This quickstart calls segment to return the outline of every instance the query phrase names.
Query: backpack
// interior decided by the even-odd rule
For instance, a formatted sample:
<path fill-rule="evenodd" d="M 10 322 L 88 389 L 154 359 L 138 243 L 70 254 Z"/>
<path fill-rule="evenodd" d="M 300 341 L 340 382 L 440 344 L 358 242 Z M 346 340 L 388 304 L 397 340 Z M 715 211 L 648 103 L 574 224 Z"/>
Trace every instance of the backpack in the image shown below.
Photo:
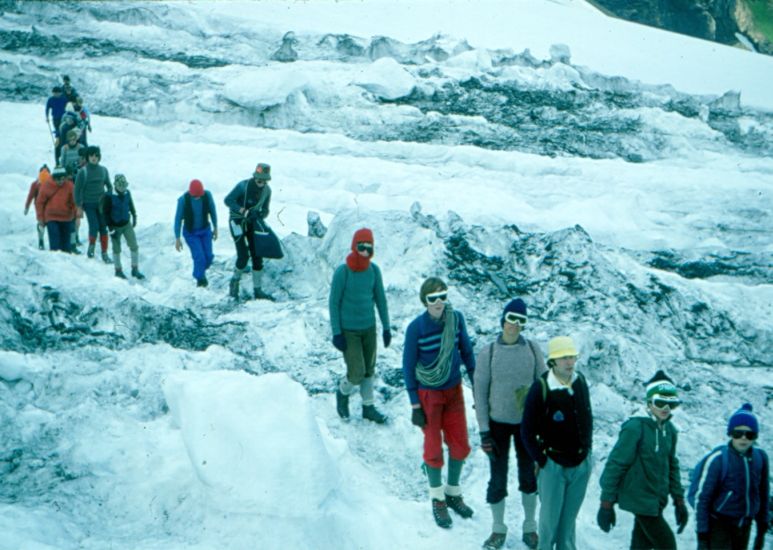
<path fill-rule="evenodd" d="M 721 472 L 719 482 L 720 486 L 725 479 L 727 475 L 729 467 L 729 446 L 725 444 L 715 448 L 700 459 L 690 473 L 690 483 L 687 495 L 687 500 L 692 508 L 696 509 L 696 497 L 704 481 L 707 474 L 706 463 L 718 453 L 721 453 Z M 764 463 L 764 458 L 761 451 L 756 447 L 752 447 L 752 464 L 758 463 L 760 464 Z"/>

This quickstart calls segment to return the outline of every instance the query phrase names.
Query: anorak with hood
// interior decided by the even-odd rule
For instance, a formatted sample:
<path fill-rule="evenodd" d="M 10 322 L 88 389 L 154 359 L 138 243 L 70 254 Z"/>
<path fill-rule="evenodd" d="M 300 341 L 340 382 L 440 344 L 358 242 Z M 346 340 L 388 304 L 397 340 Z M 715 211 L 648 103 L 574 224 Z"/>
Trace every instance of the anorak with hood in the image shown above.
<path fill-rule="evenodd" d="M 657 420 L 648 415 L 632 417 L 623 424 L 619 437 L 609 456 L 600 480 L 601 490 L 601 500 L 619 504 L 620 508 L 638 515 L 651 516 L 658 516 L 667 505 L 669 494 L 675 499 L 683 499 L 684 492 L 680 479 L 679 461 L 676 455 L 677 431 L 669 419 L 659 425 Z"/>

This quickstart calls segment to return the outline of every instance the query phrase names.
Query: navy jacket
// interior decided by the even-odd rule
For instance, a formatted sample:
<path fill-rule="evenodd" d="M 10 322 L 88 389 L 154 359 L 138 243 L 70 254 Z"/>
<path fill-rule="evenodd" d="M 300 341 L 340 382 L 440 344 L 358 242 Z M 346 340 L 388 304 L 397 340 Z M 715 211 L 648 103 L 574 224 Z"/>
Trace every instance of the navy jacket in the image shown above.
<path fill-rule="evenodd" d="M 455 344 L 451 361 L 451 373 L 447 382 L 439 387 L 426 387 L 419 382 L 416 377 L 416 366 L 419 361 L 426 365 L 432 363 L 439 354 L 443 325 L 432 319 L 429 313 L 426 311 L 411 322 L 406 331 L 403 354 L 403 372 L 407 391 L 412 404 L 420 403 L 418 393 L 419 389 L 443 390 L 452 388 L 461 383 L 461 364 L 464 363 L 470 380 L 472 381 L 475 368 L 475 359 L 471 342 L 467 332 L 466 325 L 463 315 L 457 311 L 453 312 L 459 324 L 455 335 Z"/>
<path fill-rule="evenodd" d="M 704 475 L 696 495 L 696 512 L 697 532 L 702 533 L 710 531 L 710 516 L 720 516 L 740 521 L 754 519 L 758 522 L 767 523 L 769 499 L 769 464 L 767 455 L 761 448 L 754 452 L 760 453 L 762 460 L 752 460 L 752 448 L 742 455 L 730 445 L 727 454 L 727 475 L 722 480 L 722 450 L 717 448 L 707 460 L 704 469 Z"/>

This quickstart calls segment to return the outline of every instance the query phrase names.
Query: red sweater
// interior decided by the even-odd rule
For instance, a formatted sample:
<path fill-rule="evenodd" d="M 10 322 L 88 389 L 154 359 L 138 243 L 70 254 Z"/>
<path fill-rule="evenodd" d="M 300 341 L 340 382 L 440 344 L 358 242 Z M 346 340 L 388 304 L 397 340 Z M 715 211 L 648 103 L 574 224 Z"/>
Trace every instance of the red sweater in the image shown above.
<path fill-rule="evenodd" d="M 74 198 L 74 187 L 72 181 L 68 179 L 59 186 L 52 181 L 47 182 L 41 185 L 36 201 L 36 206 L 37 218 L 39 222 L 44 223 L 51 221 L 70 221 L 74 219 L 76 215 L 76 210 Z"/>

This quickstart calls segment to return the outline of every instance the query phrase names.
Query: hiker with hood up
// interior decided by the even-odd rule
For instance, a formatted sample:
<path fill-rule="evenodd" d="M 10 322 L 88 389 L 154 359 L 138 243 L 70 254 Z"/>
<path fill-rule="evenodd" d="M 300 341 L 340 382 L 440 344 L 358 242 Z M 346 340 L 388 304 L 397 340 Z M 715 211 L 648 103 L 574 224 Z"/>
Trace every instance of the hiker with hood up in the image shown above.
<path fill-rule="evenodd" d="M 424 433 L 423 469 L 428 479 L 433 518 L 439 527 L 450 528 L 452 524 L 449 507 L 465 520 L 475 513 L 463 500 L 460 481 L 463 464 L 470 451 L 462 383 L 461 363 L 464 363 L 469 378 L 472 384 L 475 368 L 475 358 L 463 314 L 453 309 L 448 299 L 448 287 L 444 281 L 436 277 L 429 277 L 420 287 L 420 300 L 426 310 L 410 323 L 406 331 L 403 354 L 403 374 L 412 409 L 411 422 Z M 444 463 L 443 442 L 448 446 L 447 485 L 442 485 L 442 468 Z"/>
<path fill-rule="evenodd" d="M 760 433 L 758 420 L 751 404 L 746 403 L 732 414 L 727 424 L 727 435 L 730 439 L 726 444 L 713 450 L 706 459 L 699 478 L 693 481 L 697 486 L 695 498 L 698 550 L 747 550 L 752 523 L 756 523 L 756 534 L 753 545 L 753 550 L 763 550 L 768 520 L 769 492 L 769 459 L 765 451 L 754 446 Z"/>
<path fill-rule="evenodd" d="M 46 181 L 42 184 L 35 204 L 38 222 L 47 229 L 49 241 L 50 250 L 57 251 L 70 252 L 70 239 L 73 221 L 75 217 L 76 211 L 72 181 L 68 178 L 65 170 L 58 166 Z"/>
<path fill-rule="evenodd" d="M 102 199 L 106 192 L 110 193 L 112 189 L 108 170 L 100 164 L 101 158 L 100 148 L 96 146 L 88 146 L 86 150 L 87 164 L 77 172 L 75 183 L 75 200 L 77 205 L 87 216 L 89 241 L 87 254 L 88 258 L 93 258 L 95 253 L 96 239 L 98 232 L 100 237 L 101 254 L 102 260 L 106 263 L 113 263 L 108 254 L 108 232 L 101 206 Z"/>
<path fill-rule="evenodd" d="M 238 300 L 241 278 L 246 269 L 248 260 L 252 260 L 252 271 L 253 293 L 255 299 L 262 299 L 273 300 L 272 296 L 262 290 L 263 258 L 256 255 L 254 249 L 254 232 L 257 224 L 261 223 L 268 217 L 271 197 L 271 189 L 268 183 L 271 179 L 271 166 L 264 163 L 258 163 L 251 177 L 239 182 L 225 198 L 224 202 L 230 211 L 229 220 L 229 227 L 237 253 L 235 268 L 229 286 L 229 296 Z"/>
<path fill-rule="evenodd" d="M 31 206 L 35 204 L 42 184 L 51 178 L 50 172 L 48 167 L 45 163 L 40 169 L 37 179 L 31 183 L 25 203 L 24 212 L 25 217 L 28 213 Z M 38 248 L 43 251 L 45 247 L 44 240 L 45 226 L 40 223 L 36 223 L 36 228 L 38 240 Z"/>
<path fill-rule="evenodd" d="M 210 192 L 204 189 L 203 183 L 197 179 L 192 179 L 189 185 L 189 190 L 178 198 L 174 224 L 175 248 L 179 253 L 182 249 L 181 232 L 190 251 L 193 262 L 193 277 L 197 280 L 197 287 L 207 287 L 206 270 L 211 266 L 214 257 L 212 243 L 218 238 L 217 215 L 214 200 Z"/>
<path fill-rule="evenodd" d="M 575 369 L 578 353 L 572 337 L 558 336 L 548 342 L 548 370 L 532 384 L 526 398 L 520 434 L 525 447 L 539 467 L 537 478 L 540 506 L 538 530 L 540 550 L 576 550 L 576 519 L 584 499 L 591 471 L 591 459 L 593 418 L 588 386 L 584 376 Z"/>
<path fill-rule="evenodd" d="M 631 512 L 635 516 L 630 548 L 637 550 L 673 550 L 677 548 L 674 533 L 662 515 L 670 495 L 673 500 L 678 533 L 682 532 L 687 524 L 689 516 L 680 477 L 679 461 L 676 454 L 677 431 L 671 421 L 673 411 L 681 404 L 676 387 L 671 379 L 660 369 L 646 384 L 646 415 L 632 417 L 623 424 L 618 439 L 607 460 L 600 479 L 601 491 L 601 502 L 597 517 L 598 526 L 606 533 L 616 524 L 615 503 L 622 509 Z"/>
<path fill-rule="evenodd" d="M 521 439 L 521 426 L 526 396 L 532 384 L 547 370 L 539 347 L 532 340 L 528 340 L 521 334 L 527 323 L 527 306 L 521 298 L 510 300 L 505 306 L 500 319 L 501 332 L 494 341 L 483 348 L 476 360 L 474 391 L 476 413 L 481 439 L 481 448 L 489 457 L 490 475 L 486 497 L 492 512 L 492 533 L 482 546 L 487 550 L 496 550 L 503 547 L 506 539 L 507 529 L 505 522 L 505 499 L 508 494 L 508 479 L 509 457 L 512 440 L 517 460 L 518 483 L 524 515 L 522 541 L 531 549 L 537 549 L 538 539 L 536 513 L 538 496 L 534 461 L 528 453 Z"/>
<path fill-rule="evenodd" d="M 137 222 L 137 215 L 131 194 L 128 190 L 129 183 L 123 174 L 116 174 L 114 182 L 114 191 L 105 195 L 102 200 L 102 212 L 111 237 L 113 252 L 113 260 L 115 268 L 115 277 L 126 279 L 122 269 L 121 254 L 121 237 L 125 238 L 131 254 L 131 273 L 132 277 L 142 280 L 146 278 L 138 269 L 139 251 L 134 228 Z"/>
<path fill-rule="evenodd" d="M 374 252 L 374 239 L 371 229 L 361 228 L 353 234 L 350 253 L 343 264 L 337 268 L 333 276 L 329 299 L 329 308 L 333 345 L 343 353 L 347 374 L 341 378 L 336 394 L 337 413 L 342 418 L 349 418 L 349 396 L 359 387 L 362 400 L 362 418 L 382 425 L 387 419 L 374 405 L 374 379 L 377 349 L 377 336 L 374 306 L 378 311 L 382 327 L 383 346 L 389 347 L 391 340 L 388 309 L 381 271 L 372 259 Z"/>

